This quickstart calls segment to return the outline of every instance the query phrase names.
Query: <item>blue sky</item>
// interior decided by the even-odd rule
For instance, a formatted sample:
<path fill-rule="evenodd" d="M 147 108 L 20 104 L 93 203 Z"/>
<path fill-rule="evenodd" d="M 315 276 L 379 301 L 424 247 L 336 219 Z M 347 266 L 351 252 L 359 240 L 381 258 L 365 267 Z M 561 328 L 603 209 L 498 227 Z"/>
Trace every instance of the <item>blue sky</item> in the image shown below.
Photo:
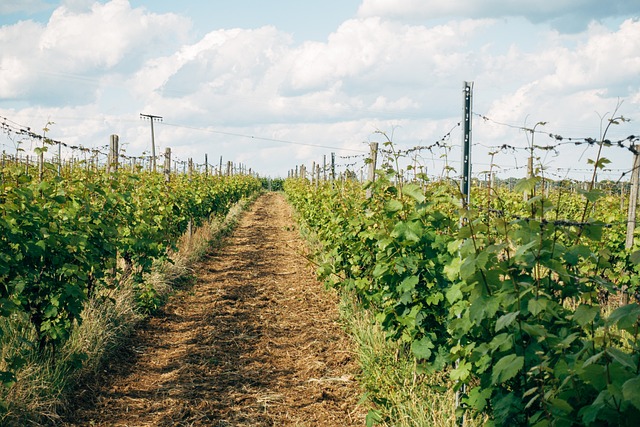
<path fill-rule="evenodd" d="M 180 0 L 130 0 L 132 8 L 142 7 L 154 13 L 174 13 L 186 16 L 192 21 L 195 35 L 202 36 L 213 29 L 248 28 L 256 28 L 271 24 L 284 32 L 291 33 L 296 40 L 323 40 L 345 20 L 355 15 L 360 4 L 360 0 L 330 0 L 320 1 L 274 0 L 263 1 L 249 0 Z M 8 3 L 15 3 L 16 13 L 0 15 L 0 25 L 10 24 L 21 19 L 32 19 L 41 22 L 46 22 L 54 9 L 64 2 L 49 0 L 37 2 L 30 6 L 23 0 L 9 0 Z M 88 3 L 79 1 L 66 3 L 79 5 Z M 28 6 L 19 8 L 20 3 L 26 3 Z"/>
<path fill-rule="evenodd" d="M 493 151 L 494 169 L 505 175 L 522 176 L 528 134 L 517 128 L 545 121 L 544 132 L 576 138 L 599 137 L 602 121 L 621 104 L 616 112 L 632 121 L 611 128 L 610 140 L 640 134 L 640 3 L 636 1 L 557 0 L 525 1 L 503 0 L 462 0 L 447 2 L 432 0 L 335 0 L 313 1 L 275 0 L 194 1 L 144 0 L 1 0 L 0 11 L 0 116 L 38 130 L 51 120 L 50 136 L 75 146 L 102 147 L 112 133 L 118 133 L 129 156 L 150 152 L 149 123 L 139 120 L 140 113 L 161 115 L 165 120 L 156 127 L 157 152 L 171 146 L 176 159 L 223 158 L 246 164 L 263 175 L 284 176 L 296 165 L 318 161 L 335 151 L 344 168 L 355 161 L 346 157 L 364 152 L 369 141 L 382 141 L 380 131 L 392 137 L 399 149 L 431 145 L 447 134 L 449 148 L 422 152 L 418 160 L 432 176 L 440 176 L 445 166 L 459 167 L 462 81 L 474 81 L 474 174 L 488 169 Z M 566 144 L 556 151 L 539 151 L 537 163 L 551 178 L 586 178 L 590 149 Z M 617 179 L 631 164 L 629 151 L 611 148 L 605 153 L 613 162 L 604 178 Z M 28 151 L 34 142 L 0 134 L 4 151 L 13 152 L 17 143 Z M 554 140 L 539 134 L 535 143 L 553 144 Z M 517 150 L 497 150 L 506 143 Z"/>

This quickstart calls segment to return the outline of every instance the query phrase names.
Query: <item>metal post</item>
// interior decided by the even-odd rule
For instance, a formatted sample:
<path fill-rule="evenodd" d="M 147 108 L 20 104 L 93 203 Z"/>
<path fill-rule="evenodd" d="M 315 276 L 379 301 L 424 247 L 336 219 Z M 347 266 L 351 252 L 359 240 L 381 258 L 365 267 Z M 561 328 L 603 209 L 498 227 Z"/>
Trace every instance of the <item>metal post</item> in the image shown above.
<path fill-rule="evenodd" d="M 331 155 L 331 179 L 333 183 L 335 180 L 335 153 L 332 152 Z"/>
<path fill-rule="evenodd" d="M 463 205 L 468 206 L 470 202 L 470 188 L 471 166 L 471 142 L 472 120 L 472 109 L 473 87 L 473 82 L 466 82 L 465 80 L 463 87 L 463 130 L 462 153 L 462 161 L 461 182 L 460 187 L 463 198 Z"/>

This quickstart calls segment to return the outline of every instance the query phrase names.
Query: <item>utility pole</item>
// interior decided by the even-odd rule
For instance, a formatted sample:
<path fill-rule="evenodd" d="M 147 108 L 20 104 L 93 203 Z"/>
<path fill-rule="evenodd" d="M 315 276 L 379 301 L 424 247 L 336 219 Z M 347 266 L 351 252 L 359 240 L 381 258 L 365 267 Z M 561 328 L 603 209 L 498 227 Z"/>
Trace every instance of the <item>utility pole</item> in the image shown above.
<path fill-rule="evenodd" d="M 153 172 L 156 172 L 156 157 L 155 146 L 154 125 L 154 121 L 162 121 L 164 117 L 154 115 L 144 114 L 141 113 L 140 116 L 142 119 L 146 119 L 150 120 L 151 126 L 151 132 L 152 152 L 151 163 Z"/>
<path fill-rule="evenodd" d="M 461 182 L 460 187 L 463 198 L 463 202 L 464 206 L 468 206 L 470 202 L 470 190 L 471 168 L 471 139 L 472 117 L 473 82 L 466 82 L 465 80 L 463 87 L 463 130 L 462 153 L 462 161 Z"/>

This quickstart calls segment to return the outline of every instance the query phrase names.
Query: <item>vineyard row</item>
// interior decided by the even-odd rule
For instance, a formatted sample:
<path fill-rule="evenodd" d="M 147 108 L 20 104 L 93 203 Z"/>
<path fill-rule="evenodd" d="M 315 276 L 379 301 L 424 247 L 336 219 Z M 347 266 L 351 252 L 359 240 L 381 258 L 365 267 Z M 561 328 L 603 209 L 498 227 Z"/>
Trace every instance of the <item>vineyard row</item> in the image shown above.
<path fill-rule="evenodd" d="M 637 240 L 631 249 L 625 249 L 625 220 L 617 198 L 595 190 L 576 194 L 559 187 L 548 192 L 535 192 L 540 179 L 523 179 L 511 191 L 504 188 L 488 190 L 473 189 L 472 200 L 484 209 L 474 209 L 461 203 L 458 187 L 444 183 L 399 184 L 393 173 L 386 175 L 381 171 L 375 182 L 366 186 L 354 180 L 312 183 L 299 177 L 286 180 L 285 191 L 303 221 L 319 241 L 320 276 L 334 286 L 355 295 L 365 309 L 372 310 L 389 338 L 412 353 L 417 360 L 419 374 L 445 370 L 461 396 L 460 417 L 469 411 L 489 417 L 489 424 L 509 426 L 637 425 L 640 420 L 640 307 L 636 301 L 628 304 L 619 297 L 623 290 L 633 297 L 639 291 L 638 266 L 640 259 Z"/>
<path fill-rule="evenodd" d="M 134 173 L 124 170 L 108 173 L 103 170 L 76 168 L 59 175 L 55 173 L 56 165 L 45 165 L 53 171 L 40 180 L 36 169 L 31 171 L 20 164 L 10 164 L 3 167 L 0 188 L 0 317 L 22 316 L 28 318 L 38 338 L 35 346 L 41 353 L 50 353 L 68 338 L 74 326 L 82 321 L 81 315 L 85 302 L 101 288 L 118 286 L 128 279 L 132 279 L 142 308 L 154 303 L 154 289 L 143 286 L 142 275 L 150 271 L 154 262 L 167 258 L 180 236 L 213 216 L 225 215 L 234 203 L 261 189 L 261 181 L 251 176 L 214 176 L 197 173 L 173 176 L 167 181 L 162 174 L 146 172 Z M 0 383 L 12 384 L 21 361 L 20 357 L 5 361 L 4 369 L 0 369 Z"/>

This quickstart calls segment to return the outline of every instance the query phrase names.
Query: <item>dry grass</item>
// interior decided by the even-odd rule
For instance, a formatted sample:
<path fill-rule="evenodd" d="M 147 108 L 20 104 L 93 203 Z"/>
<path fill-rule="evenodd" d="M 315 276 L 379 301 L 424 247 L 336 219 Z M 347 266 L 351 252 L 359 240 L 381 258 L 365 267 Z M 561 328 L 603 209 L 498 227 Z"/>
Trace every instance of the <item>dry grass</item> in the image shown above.
<path fill-rule="evenodd" d="M 363 309 L 349 296 L 343 296 L 341 310 L 343 319 L 351 335 L 357 343 L 361 372 L 359 380 L 366 393 L 366 397 L 375 408 L 381 426 L 392 427 L 456 427 L 460 425 L 460 420 L 456 418 L 456 398 L 453 386 L 446 373 L 418 374 L 415 359 L 410 352 L 385 338 L 385 333 L 374 319 L 373 314 Z M 482 421 L 467 417 L 463 426 L 472 427 L 483 425 Z"/>

